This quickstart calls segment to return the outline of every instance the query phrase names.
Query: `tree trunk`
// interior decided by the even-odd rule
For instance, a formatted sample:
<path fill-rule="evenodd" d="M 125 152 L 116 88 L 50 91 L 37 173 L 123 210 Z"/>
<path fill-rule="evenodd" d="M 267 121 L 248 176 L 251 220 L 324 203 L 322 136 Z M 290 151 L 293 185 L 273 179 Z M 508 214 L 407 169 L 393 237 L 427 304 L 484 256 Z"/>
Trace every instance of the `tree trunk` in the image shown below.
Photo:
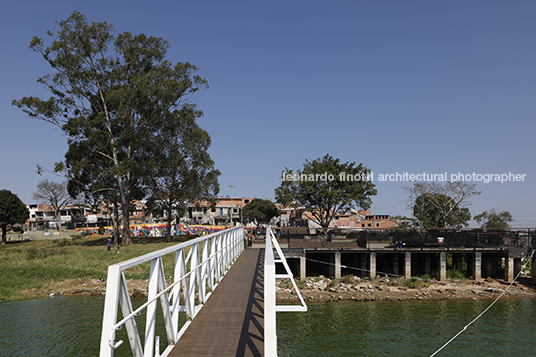
<path fill-rule="evenodd" d="M 2 240 L 0 244 L 1 245 L 5 245 L 7 242 L 6 235 L 7 237 L 7 225 L 3 225 L 1 226 L 2 232 Z"/>
<path fill-rule="evenodd" d="M 131 237 L 129 213 L 130 211 L 128 207 L 130 203 L 128 200 L 127 202 L 123 202 L 122 206 L 123 218 L 123 229 L 122 246 L 126 246 L 132 244 L 132 240 Z"/>
<path fill-rule="evenodd" d="M 122 246 L 126 246 L 132 244 L 131 234 L 130 227 L 130 192 L 127 192 L 126 184 L 120 175 L 117 177 L 118 187 L 119 187 L 121 203 L 122 207 L 121 206 L 123 217 L 122 216 L 123 224 L 123 229 Z"/>
<path fill-rule="evenodd" d="M 119 245 L 119 239 L 120 235 L 119 228 L 120 227 L 119 212 L 117 202 L 113 202 L 112 204 L 113 212 L 112 220 L 114 243 L 115 245 Z"/>
<path fill-rule="evenodd" d="M 172 220 L 171 209 L 168 213 L 167 222 L 168 226 L 167 235 L 167 242 L 171 242 L 171 238 L 172 224 Z"/>

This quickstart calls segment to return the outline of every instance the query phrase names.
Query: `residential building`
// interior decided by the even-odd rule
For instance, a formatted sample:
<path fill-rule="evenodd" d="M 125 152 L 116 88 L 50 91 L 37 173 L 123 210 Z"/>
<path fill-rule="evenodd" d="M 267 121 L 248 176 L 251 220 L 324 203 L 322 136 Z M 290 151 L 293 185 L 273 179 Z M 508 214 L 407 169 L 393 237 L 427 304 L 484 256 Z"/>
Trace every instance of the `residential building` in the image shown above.
<path fill-rule="evenodd" d="M 211 205 L 210 202 L 204 201 L 191 205 L 188 209 L 188 217 L 189 223 L 197 224 L 218 225 L 225 225 L 230 224 L 231 218 L 231 208 L 232 210 L 232 219 L 234 224 L 244 221 L 241 214 L 244 206 L 254 199 L 253 198 L 239 197 L 217 197 L 215 205 Z"/>

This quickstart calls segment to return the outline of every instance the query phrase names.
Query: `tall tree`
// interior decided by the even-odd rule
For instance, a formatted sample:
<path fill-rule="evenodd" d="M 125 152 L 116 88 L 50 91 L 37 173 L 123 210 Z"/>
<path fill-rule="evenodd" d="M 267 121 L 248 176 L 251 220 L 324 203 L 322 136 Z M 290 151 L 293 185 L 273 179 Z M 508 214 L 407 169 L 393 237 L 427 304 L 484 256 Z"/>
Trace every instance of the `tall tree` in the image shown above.
<path fill-rule="evenodd" d="M 47 179 L 43 180 L 40 180 L 37 185 L 37 190 L 32 194 L 32 199 L 39 203 L 50 205 L 54 210 L 54 214 L 56 227 L 59 231 L 61 224 L 60 217 L 60 210 L 73 201 L 67 190 L 67 186 L 65 182 L 61 183 L 54 182 Z"/>
<path fill-rule="evenodd" d="M 105 22 L 99 23 L 89 23 L 84 15 L 75 11 L 66 20 L 59 22 L 57 32 L 47 32 L 54 42 L 47 48 L 43 39 L 35 37 L 29 46 L 44 58 L 54 70 L 54 75 L 45 75 L 37 80 L 53 94 L 47 101 L 36 97 L 27 97 L 13 101 L 13 105 L 19 107 L 32 118 L 43 120 L 60 128 L 68 135 L 70 147 L 77 146 L 97 163 L 93 170 L 106 170 L 105 176 L 113 178 L 113 187 L 118 193 L 123 220 L 123 245 L 131 243 L 129 224 L 130 205 L 146 176 L 145 162 L 149 157 L 148 152 L 153 145 L 160 140 L 160 134 L 168 119 L 178 117 L 170 115 L 187 104 L 193 93 L 208 86 L 206 80 L 195 74 L 198 68 L 188 63 L 178 63 L 174 65 L 165 59 L 168 43 L 160 38 L 137 35 L 125 32 L 115 36 L 113 27 Z M 66 162 L 67 170 L 74 166 Z M 98 175 L 90 176 L 97 179 Z"/>
<path fill-rule="evenodd" d="M 7 241 L 7 228 L 15 224 L 24 224 L 29 217 L 29 212 L 26 206 L 20 199 L 17 195 L 8 190 L 2 189 L 4 190 L 0 190 L 0 227 L 2 231 L 2 236 L 1 245 L 5 245 Z"/>
<path fill-rule="evenodd" d="M 445 214 L 445 207 L 448 207 L 452 199 L 445 195 L 437 193 L 425 193 L 417 197 L 414 208 L 414 216 L 418 221 L 421 228 L 460 228 L 468 225 L 471 218 L 471 215 L 468 208 L 458 206 L 448 211 L 448 214 Z"/>
<path fill-rule="evenodd" d="M 180 117 L 175 120 L 169 120 L 168 123 L 180 123 L 180 125 L 171 127 L 161 132 L 163 140 L 157 145 L 153 146 L 151 153 L 152 157 L 149 161 L 152 165 L 150 169 L 153 175 L 149 177 L 152 194 L 146 204 L 151 211 L 166 217 L 168 225 L 167 237 L 169 242 L 171 235 L 172 222 L 185 215 L 189 203 L 204 200 L 208 202 L 214 202 L 219 190 L 218 178 L 220 174 L 219 170 L 215 169 L 213 161 L 208 153 L 211 142 L 209 134 L 197 125 L 196 119 L 203 114 L 193 106 L 189 105 L 172 114 Z"/>
<path fill-rule="evenodd" d="M 357 208 L 368 209 L 372 202 L 370 197 L 378 194 L 372 181 L 371 171 L 361 164 L 357 165 L 353 162 L 342 163 L 328 154 L 313 161 L 306 160 L 302 170 L 293 171 L 286 168 L 282 174 L 282 183 L 275 191 L 276 201 L 284 206 L 300 206 L 313 215 L 312 220 L 324 228 L 328 228 L 336 213 L 342 209 Z"/>
<path fill-rule="evenodd" d="M 481 224 L 481 228 L 492 229 L 505 229 L 510 228 L 509 223 L 513 221 L 513 218 L 510 212 L 506 211 L 500 211 L 494 208 L 489 211 L 486 211 L 474 217 L 475 220 L 480 224 Z"/>
<path fill-rule="evenodd" d="M 416 182 L 410 187 L 405 187 L 405 190 L 410 193 L 412 197 L 417 197 L 412 207 L 415 218 L 419 219 L 421 227 L 438 228 L 449 228 L 467 226 L 468 222 L 471 218 L 469 211 L 465 206 L 469 205 L 468 199 L 482 193 L 476 189 L 476 185 L 460 181 L 455 182 L 448 182 L 443 185 L 436 182 Z"/>
<path fill-rule="evenodd" d="M 261 223 L 269 223 L 271 219 L 279 214 L 279 211 L 273 202 L 266 199 L 262 199 L 256 198 L 243 207 L 242 211 L 243 217 L 249 219 L 255 223 L 258 228 Z"/>

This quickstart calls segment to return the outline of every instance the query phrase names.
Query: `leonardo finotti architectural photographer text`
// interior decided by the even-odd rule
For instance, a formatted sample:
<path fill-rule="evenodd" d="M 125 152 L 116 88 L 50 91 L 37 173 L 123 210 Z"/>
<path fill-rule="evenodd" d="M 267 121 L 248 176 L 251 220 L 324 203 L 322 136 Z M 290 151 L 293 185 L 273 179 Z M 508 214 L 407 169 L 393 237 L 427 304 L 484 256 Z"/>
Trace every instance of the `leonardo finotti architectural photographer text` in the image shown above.
<path fill-rule="evenodd" d="M 488 173 L 484 174 L 479 174 L 474 172 L 469 174 L 465 174 L 460 172 L 451 174 L 446 172 L 438 174 L 424 173 L 415 174 L 406 172 L 396 173 L 383 173 L 377 175 L 377 181 L 384 182 L 411 182 L 415 181 L 420 182 L 432 181 L 447 182 L 456 182 L 460 181 L 469 182 L 480 182 L 484 183 L 497 182 L 503 183 L 508 182 L 525 182 L 526 174 L 505 173 L 499 174 Z M 319 174 L 292 174 L 284 172 L 281 178 L 282 181 L 333 181 L 337 179 L 340 181 L 374 181 L 374 173 L 362 174 L 356 174 L 354 175 L 343 172 L 337 175 L 325 173 Z"/>

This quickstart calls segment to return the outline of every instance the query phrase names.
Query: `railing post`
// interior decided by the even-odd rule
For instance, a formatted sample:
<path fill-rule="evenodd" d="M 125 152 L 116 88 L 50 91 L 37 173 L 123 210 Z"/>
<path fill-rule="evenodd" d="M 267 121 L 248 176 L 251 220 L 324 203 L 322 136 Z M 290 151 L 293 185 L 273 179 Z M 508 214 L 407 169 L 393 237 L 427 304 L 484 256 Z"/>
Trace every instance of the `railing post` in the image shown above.
<path fill-rule="evenodd" d="M 155 326 L 156 320 L 156 316 L 157 300 L 148 305 L 147 309 L 146 326 L 145 330 L 144 351 L 144 357 L 153 357 L 154 355 Z M 148 300 L 150 300 L 156 296 L 158 292 L 158 281 L 161 258 L 159 257 L 151 260 L 150 277 L 149 281 Z"/>
<path fill-rule="evenodd" d="M 209 270 L 209 285 L 211 292 L 214 291 L 214 282 L 216 278 L 217 256 L 215 255 L 216 253 L 216 238 L 215 237 L 211 239 L 210 250 Z"/>
<path fill-rule="evenodd" d="M 206 287 L 208 272 L 210 268 L 209 255 L 209 241 L 205 240 L 203 244 L 202 262 L 201 273 L 201 278 L 199 282 L 199 288 L 200 300 L 203 305 L 206 301 Z"/>
<path fill-rule="evenodd" d="M 264 357 L 277 357 L 277 346 L 276 323 L 276 301 L 275 282 L 276 284 L 275 275 L 275 264 L 269 228 L 268 228 L 266 233 L 265 260 L 264 283 L 264 331 L 265 335 L 264 342 Z"/>
<path fill-rule="evenodd" d="M 110 266 L 108 270 L 104 312 L 101 338 L 100 357 L 113 357 L 113 350 L 109 344 L 109 335 L 117 320 L 121 271 L 118 266 Z"/>
<path fill-rule="evenodd" d="M 195 300 L 196 280 L 197 274 L 193 273 L 189 277 L 189 290 L 185 294 L 185 300 L 188 299 L 189 316 L 192 320 L 195 316 Z M 194 267 L 198 265 L 198 244 L 194 244 L 191 248 L 190 269 L 190 273 Z"/>
<path fill-rule="evenodd" d="M 175 254 L 175 262 L 174 279 L 174 283 L 178 283 L 174 287 L 172 291 L 173 300 L 172 311 L 172 320 L 173 330 L 175 334 L 174 340 L 177 341 L 177 333 L 179 329 L 180 296 L 181 290 L 181 285 L 179 282 L 181 278 L 185 273 L 184 254 L 184 249 L 179 249 Z M 184 279 L 182 283 L 183 287 L 183 292 L 187 291 Z"/>
<path fill-rule="evenodd" d="M 207 284 L 212 294 L 215 283 L 219 283 L 241 252 L 239 243 L 242 236 L 238 227 L 199 238 L 154 252 L 113 265 L 109 267 L 101 339 L 100 357 L 113 357 L 115 349 L 122 345 L 123 341 L 115 342 L 115 332 L 125 325 L 133 356 L 153 357 L 158 348 L 155 344 L 156 310 L 158 306 L 157 300 L 160 300 L 169 347 L 162 353 L 166 356 L 189 325 L 188 320 L 181 328 L 179 324 L 179 313 L 186 312 L 186 318 L 192 320 L 207 299 Z M 124 272 L 127 269 L 151 261 L 148 298 L 147 302 L 134 311 L 132 305 Z M 162 256 L 175 252 L 174 282 L 172 286 L 167 286 L 163 264 Z M 144 346 L 142 346 L 135 318 L 145 309 L 146 311 L 146 322 Z M 123 319 L 118 322 L 118 308 L 121 307 Z M 185 306 L 181 307 L 181 290 L 184 295 Z M 184 250 L 187 246 L 191 250 L 186 258 Z M 196 306 L 196 291 L 197 290 L 200 304 Z"/>

